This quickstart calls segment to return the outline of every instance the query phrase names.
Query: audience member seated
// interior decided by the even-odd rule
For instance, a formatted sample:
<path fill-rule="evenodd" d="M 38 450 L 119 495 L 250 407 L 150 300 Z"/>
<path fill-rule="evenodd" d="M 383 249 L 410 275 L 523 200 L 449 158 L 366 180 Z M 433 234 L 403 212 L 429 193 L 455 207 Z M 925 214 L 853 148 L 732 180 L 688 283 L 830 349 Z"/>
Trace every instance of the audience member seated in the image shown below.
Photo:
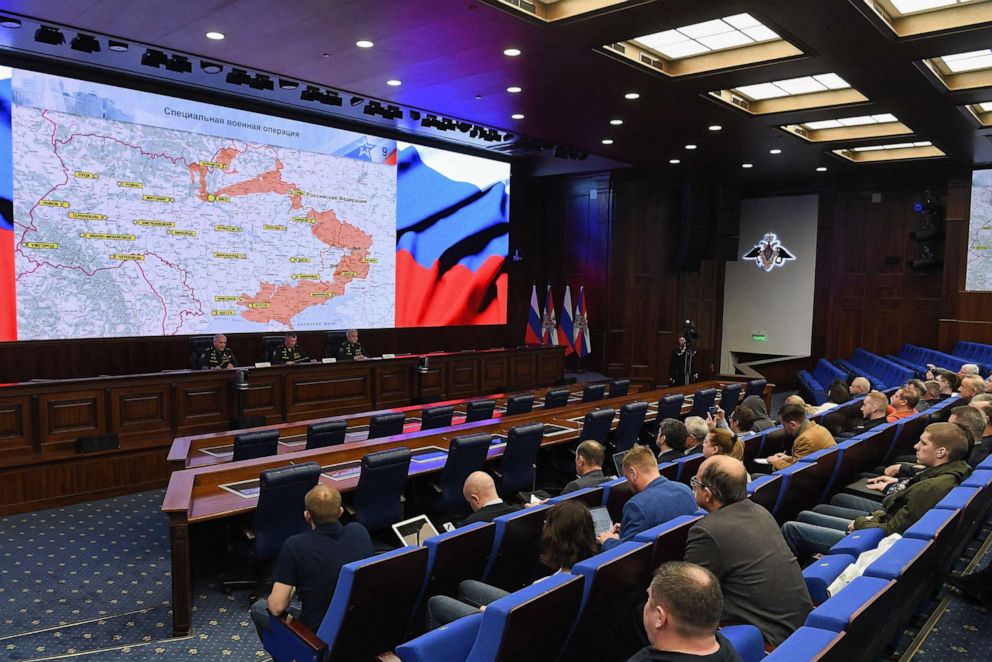
<path fill-rule="evenodd" d="M 201 369 L 222 369 L 238 367 L 239 364 L 232 352 L 227 346 L 227 337 L 222 334 L 218 334 L 213 337 L 212 346 L 203 353 L 200 359 L 200 365 Z"/>
<path fill-rule="evenodd" d="M 293 364 L 309 362 L 312 360 L 298 347 L 298 338 L 296 332 L 291 332 L 286 334 L 282 345 L 275 349 L 271 357 L 272 364 Z"/>
<path fill-rule="evenodd" d="M 917 411 L 921 411 L 920 406 L 920 402 L 925 397 L 926 391 L 925 383 L 921 380 L 914 378 L 907 380 L 904 386 L 911 388 L 914 393 L 916 394 L 918 399 L 916 407 Z"/>
<path fill-rule="evenodd" d="M 849 387 L 849 393 L 852 398 L 867 394 L 871 389 L 870 383 L 867 378 L 858 376 L 853 379 Z"/>
<path fill-rule="evenodd" d="M 929 380 L 924 383 L 924 393 L 917 405 L 917 410 L 922 411 L 941 401 L 941 383 L 936 380 Z"/>
<path fill-rule="evenodd" d="M 887 396 L 883 392 L 873 390 L 864 397 L 860 409 L 862 416 L 861 420 L 857 421 L 840 435 L 841 438 L 851 438 L 886 422 L 888 402 Z"/>
<path fill-rule="evenodd" d="M 779 411 L 779 419 L 787 437 L 793 438 L 791 454 L 781 452 L 767 458 L 768 462 L 775 471 L 790 466 L 802 457 L 819 450 L 834 446 L 835 442 L 829 431 L 822 426 L 807 419 L 805 406 L 797 404 L 787 404 Z"/>
<path fill-rule="evenodd" d="M 605 450 L 602 444 L 593 440 L 585 440 L 576 449 L 575 468 L 578 478 L 566 484 L 561 493 L 566 494 L 581 489 L 597 486 L 610 479 L 603 472 L 603 465 L 605 457 Z"/>
<path fill-rule="evenodd" d="M 940 401 L 944 400 L 950 397 L 956 393 L 961 383 L 961 378 L 955 373 L 943 371 L 936 374 L 936 380 L 941 384 L 940 393 L 941 394 Z"/>
<path fill-rule="evenodd" d="M 341 567 L 348 563 L 373 556 L 373 548 L 369 533 L 362 525 L 354 522 L 342 526 L 339 519 L 343 512 L 340 492 L 320 483 L 306 494 L 304 516 L 313 530 L 292 536 L 285 541 L 271 576 L 274 582 L 270 596 L 258 600 L 251 606 L 251 615 L 261 640 L 263 630 L 269 629 L 269 616 L 278 617 L 287 611 L 313 632 L 317 631 L 331 602 Z M 294 594 L 298 595 L 301 608 L 290 607 Z"/>
<path fill-rule="evenodd" d="M 709 427 L 706 421 L 700 417 L 696 416 L 691 416 L 686 418 L 684 423 L 686 431 L 685 448 L 682 455 L 689 455 L 696 452 L 701 452 L 703 443 L 709 431 Z M 723 414 L 721 409 L 719 415 Z"/>
<path fill-rule="evenodd" d="M 660 451 L 657 457 L 658 464 L 672 461 L 684 456 L 687 436 L 687 427 L 681 421 L 667 417 L 659 425 L 656 443 Z"/>
<path fill-rule="evenodd" d="M 728 640 L 717 631 L 723 611 L 723 599 L 717 578 L 708 570 L 692 563 L 675 561 L 663 564 L 657 570 L 647 591 L 648 598 L 643 609 L 642 620 L 650 645 L 629 658 L 629 662 L 740 662 L 741 658 Z"/>
<path fill-rule="evenodd" d="M 547 512 L 540 540 L 540 559 L 543 564 L 557 573 L 569 573 L 573 565 L 598 553 L 592 519 L 587 506 L 582 502 L 571 500 L 553 505 Z M 428 629 L 434 629 L 460 618 L 479 612 L 492 602 L 507 595 L 506 591 L 475 580 L 465 580 L 459 586 L 459 599 L 444 595 L 432 596 L 428 602 Z"/>
<path fill-rule="evenodd" d="M 817 412 L 817 407 L 807 404 L 801 396 L 795 394 L 787 397 L 784 402 L 785 406 L 793 405 L 802 407 L 807 417 L 815 415 Z"/>
<path fill-rule="evenodd" d="M 756 432 L 762 432 L 776 426 L 776 423 L 769 417 L 764 400 L 759 396 L 753 395 L 745 398 L 741 405 L 747 407 L 756 413 L 756 417 L 751 429 Z"/>
<path fill-rule="evenodd" d="M 975 443 L 970 452 L 967 461 L 970 466 L 974 469 L 992 453 L 992 394 L 984 393 L 973 396 L 970 406 L 980 411 L 985 417 L 986 425 L 981 434 L 975 436 Z"/>
<path fill-rule="evenodd" d="M 657 459 L 648 447 L 637 445 L 627 452 L 622 462 L 623 473 L 635 494 L 623 506 L 621 523 L 615 525 L 613 531 L 599 534 L 598 539 L 604 551 L 622 542 L 633 540 L 637 534 L 679 516 L 692 514 L 697 508 L 689 486 L 666 479 L 660 475 Z"/>
<path fill-rule="evenodd" d="M 891 399 L 890 406 L 887 410 L 886 421 L 893 422 L 903 419 L 916 414 L 917 412 L 915 408 L 918 401 L 918 397 L 913 390 L 903 386 L 894 393 Z"/>
<path fill-rule="evenodd" d="M 974 375 L 969 375 L 960 381 L 958 389 L 959 401 L 956 403 L 958 406 L 970 404 L 972 397 L 986 392 L 985 382 L 980 376 Z M 934 413 L 932 421 L 937 422 L 944 422 L 948 421 L 951 413 L 949 408 L 946 407 L 941 410 Z M 958 376 L 953 373 L 941 374 L 941 378 L 947 379 Z"/>
<path fill-rule="evenodd" d="M 948 422 L 962 426 L 970 433 L 969 442 L 974 441 L 969 447 L 966 461 L 973 470 L 988 456 L 990 447 L 984 438 L 990 429 L 989 420 L 985 411 L 992 403 L 985 401 L 974 402 L 974 398 L 972 404 L 953 407 Z M 885 468 L 881 475 L 904 481 L 927 468 L 915 463 L 915 456 L 896 457 L 896 463 Z M 876 481 L 886 495 L 899 488 L 897 480 L 891 481 Z M 984 394 L 975 397 L 986 397 Z"/>
<path fill-rule="evenodd" d="M 724 455 L 739 460 L 743 460 L 744 446 L 743 442 L 736 438 L 733 433 L 728 430 L 720 428 L 716 428 L 710 431 L 703 445 L 702 454 L 708 458 L 718 455 Z"/>
<path fill-rule="evenodd" d="M 822 413 L 836 407 L 840 404 L 844 403 L 852 398 L 845 383 L 839 380 L 835 380 L 830 386 L 827 399 L 825 403 L 816 408 L 817 413 Z"/>
<path fill-rule="evenodd" d="M 364 360 L 366 357 L 362 346 L 358 339 L 358 332 L 355 328 L 347 330 L 345 340 L 341 342 L 340 346 L 337 348 L 336 355 L 337 360 Z"/>
<path fill-rule="evenodd" d="M 767 643 L 776 647 L 803 624 L 812 604 L 797 560 L 787 545 L 774 518 L 766 509 L 747 498 L 745 467 L 739 460 L 722 456 L 706 459 L 691 482 L 697 504 L 709 514 L 689 530 L 684 558 L 709 570 L 718 578 L 724 598 L 721 622 L 725 624 L 750 624 L 758 627 Z"/>
<path fill-rule="evenodd" d="M 870 499 L 844 494 L 834 495 L 829 505 L 819 505 L 811 511 L 802 511 L 796 521 L 783 524 L 783 534 L 792 551 L 801 559 L 816 553 L 824 553 L 851 531 L 869 528 L 881 528 L 886 536 L 896 533 L 901 534 L 935 505 L 950 491 L 970 475 L 971 469 L 964 460 L 967 453 L 969 433 L 961 426 L 949 423 L 935 423 L 928 425 L 915 447 L 917 454 L 917 463 L 927 468 L 906 482 L 904 488 L 885 497 L 879 510 L 878 504 Z M 872 480 L 882 481 L 886 476 Z"/>
<path fill-rule="evenodd" d="M 961 366 L 958 372 L 959 377 L 961 377 L 962 381 L 968 376 L 976 376 L 980 375 L 980 370 L 978 364 L 966 363 Z"/>
<path fill-rule="evenodd" d="M 470 474 L 464 483 L 463 494 L 473 512 L 459 524 L 459 528 L 477 522 L 492 522 L 495 517 L 520 510 L 519 505 L 505 503 L 498 494 L 493 478 L 488 473 L 477 471 Z"/>

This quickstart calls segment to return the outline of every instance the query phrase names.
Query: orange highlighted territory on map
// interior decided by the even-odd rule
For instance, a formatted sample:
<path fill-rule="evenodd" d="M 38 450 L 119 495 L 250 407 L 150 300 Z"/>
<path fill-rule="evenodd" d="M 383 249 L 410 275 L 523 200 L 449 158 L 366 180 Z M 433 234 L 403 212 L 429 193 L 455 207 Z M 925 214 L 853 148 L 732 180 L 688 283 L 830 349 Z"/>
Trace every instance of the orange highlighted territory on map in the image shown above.
<path fill-rule="evenodd" d="M 12 231 L 6 230 L 0 230 L 0 342 L 12 341 L 17 340 L 17 326 L 16 297 L 14 273 L 14 236 Z"/>

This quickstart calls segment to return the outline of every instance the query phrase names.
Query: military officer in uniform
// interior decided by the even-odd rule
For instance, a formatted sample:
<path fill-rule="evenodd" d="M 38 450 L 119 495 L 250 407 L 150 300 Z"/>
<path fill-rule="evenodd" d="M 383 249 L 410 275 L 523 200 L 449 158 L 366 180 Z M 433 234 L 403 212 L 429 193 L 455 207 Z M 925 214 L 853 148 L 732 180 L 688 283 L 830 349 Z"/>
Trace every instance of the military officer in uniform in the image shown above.
<path fill-rule="evenodd" d="M 297 334 L 291 332 L 286 334 L 284 344 L 274 351 L 272 358 L 273 364 L 294 364 L 308 362 L 312 360 L 297 346 Z"/>
<path fill-rule="evenodd" d="M 226 336 L 222 334 L 216 334 L 213 339 L 213 346 L 204 353 L 201 358 L 201 366 L 204 368 L 214 369 L 223 368 L 233 368 L 238 367 L 238 363 L 231 350 L 226 348 L 227 342 Z"/>
<path fill-rule="evenodd" d="M 349 329 L 346 334 L 346 340 L 342 342 L 337 352 L 337 360 L 362 360 L 366 358 L 363 353 L 363 349 L 361 344 L 358 340 L 358 331 L 355 329 Z"/>

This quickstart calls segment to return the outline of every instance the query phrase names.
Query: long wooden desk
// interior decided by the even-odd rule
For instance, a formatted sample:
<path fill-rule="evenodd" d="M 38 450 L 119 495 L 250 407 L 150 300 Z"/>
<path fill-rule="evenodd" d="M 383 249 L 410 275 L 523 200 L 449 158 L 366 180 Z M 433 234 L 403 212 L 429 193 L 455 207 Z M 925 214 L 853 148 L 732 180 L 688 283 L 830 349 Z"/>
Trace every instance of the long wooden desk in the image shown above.
<path fill-rule="evenodd" d="M 317 462 L 323 467 L 332 467 L 323 472 L 320 481 L 344 492 L 354 490 L 359 476 L 351 472 L 336 479 L 327 474 L 337 465 L 355 462 L 368 453 L 398 447 L 407 447 L 413 451 L 430 447 L 446 450 L 453 437 L 478 432 L 505 434 L 510 427 L 539 421 L 565 428 L 567 432 L 545 436 L 542 445 L 552 445 L 576 441 L 581 425 L 568 419 L 581 418 L 588 411 L 604 407 L 618 408 L 626 403 L 640 400 L 655 404 L 661 396 L 673 393 L 691 394 L 700 389 L 738 380 L 727 379 L 652 391 L 549 411 L 537 410 L 528 414 L 350 443 L 326 448 L 300 451 L 262 458 L 172 472 L 162 509 L 169 517 L 172 560 L 173 632 L 176 637 L 188 634 L 191 625 L 192 603 L 192 583 L 190 526 L 197 524 L 252 512 L 257 504 L 257 496 L 239 494 L 222 486 L 256 480 L 263 470 L 305 462 Z M 411 464 L 411 477 L 439 471 L 443 467 L 443 460 Z M 489 453 L 490 461 L 502 455 L 502 447 L 494 446 Z M 765 398 L 769 399 L 774 386 L 766 386 Z M 649 410 L 651 420 L 657 410 Z"/>
<path fill-rule="evenodd" d="M 546 386 L 560 381 L 565 368 L 562 347 L 538 347 L 431 354 L 427 372 L 416 370 L 420 356 L 399 356 L 389 359 L 249 368 L 246 391 L 235 389 L 234 370 L 188 371 L 21 383 L 0 386 L 0 482 L 0 516 L 159 487 L 168 479 L 167 449 L 176 437 L 226 430 L 237 415 L 256 416 L 274 424 L 355 412 L 406 406 L 421 400 L 442 400 Z M 118 434 L 120 448 L 80 455 L 74 445 L 78 437 Z"/>

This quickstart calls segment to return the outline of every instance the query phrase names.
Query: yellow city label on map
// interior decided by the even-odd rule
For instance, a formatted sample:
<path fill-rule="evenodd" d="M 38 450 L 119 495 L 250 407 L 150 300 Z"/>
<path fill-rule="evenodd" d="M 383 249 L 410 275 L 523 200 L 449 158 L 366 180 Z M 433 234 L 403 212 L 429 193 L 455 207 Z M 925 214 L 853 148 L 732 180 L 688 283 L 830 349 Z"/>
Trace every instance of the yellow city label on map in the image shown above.
<path fill-rule="evenodd" d="M 213 225 L 215 231 L 230 232 L 238 233 L 242 232 L 242 228 L 238 226 L 228 225 Z"/>
<path fill-rule="evenodd" d="M 974 245 L 970 248 L 973 250 L 988 250 L 990 246 L 984 245 Z"/>
<path fill-rule="evenodd" d="M 144 200 L 148 201 L 159 202 L 164 202 L 171 203 L 175 201 L 173 197 L 168 196 L 152 195 L 146 195 L 148 194 L 142 196 Z"/>
<path fill-rule="evenodd" d="M 284 225 L 277 225 L 263 224 L 262 228 L 266 230 L 281 231 L 285 231 L 288 227 Z"/>
<path fill-rule="evenodd" d="M 334 296 L 334 292 L 314 292 L 310 293 L 311 298 L 312 297 L 325 297 L 329 298 Z"/>
<path fill-rule="evenodd" d="M 45 249 L 59 249 L 59 243 L 47 242 L 25 242 L 21 245 L 28 248 Z"/>
<path fill-rule="evenodd" d="M 119 260 L 123 260 L 142 261 L 145 259 L 144 255 L 138 254 L 114 254 L 110 255 L 110 259 Z"/>
<path fill-rule="evenodd" d="M 191 230 L 167 230 L 167 235 L 178 236 L 182 236 L 195 237 L 198 232 Z"/>
<path fill-rule="evenodd" d="M 222 169 L 226 169 L 227 165 L 222 163 L 202 160 L 198 162 L 200 166 L 218 168 Z"/>
<path fill-rule="evenodd" d="M 317 224 L 317 220 L 315 218 L 307 217 L 295 216 L 291 218 L 293 222 L 313 224 Z"/>
<path fill-rule="evenodd" d="M 292 278 L 296 280 L 320 280 L 319 274 L 293 273 Z"/>
<path fill-rule="evenodd" d="M 215 199 L 217 202 L 228 203 L 232 200 L 229 196 L 216 196 Z"/>
<path fill-rule="evenodd" d="M 235 315 L 235 310 L 212 310 L 211 313 L 214 316 L 231 316 Z"/>
<path fill-rule="evenodd" d="M 270 307 L 270 303 L 266 302 L 260 302 L 256 303 L 250 303 L 248 304 L 248 308 L 268 308 Z"/>
<path fill-rule="evenodd" d="M 89 179 L 99 179 L 99 175 L 95 173 L 86 172 L 82 171 L 75 171 L 74 175 L 76 178 Z"/>
<path fill-rule="evenodd" d="M 228 259 L 246 259 L 246 255 L 242 253 L 213 252 L 213 256 L 217 258 Z"/>
<path fill-rule="evenodd" d="M 351 271 L 342 271 L 338 274 L 343 277 L 357 277 L 357 272 Z"/>
<path fill-rule="evenodd" d="M 239 297 L 230 295 L 216 295 L 214 298 L 215 301 L 220 302 L 234 302 L 238 301 Z"/>
<path fill-rule="evenodd" d="M 290 263 L 308 263 L 312 260 L 307 257 L 290 257 Z"/>
<path fill-rule="evenodd" d="M 60 207 L 65 208 L 69 207 L 69 203 L 67 201 L 55 200 L 41 200 L 38 205 L 49 207 Z"/>
<path fill-rule="evenodd" d="M 133 181 L 127 181 L 121 180 L 117 182 L 117 186 L 120 187 L 139 189 L 143 189 L 143 185 L 141 182 Z"/>
<path fill-rule="evenodd" d="M 83 220 L 106 220 L 109 218 L 105 215 L 101 214 L 87 213 L 73 212 L 69 212 L 68 217 L 72 219 Z"/>
<path fill-rule="evenodd" d="M 119 240 L 132 241 L 136 240 L 136 235 L 122 234 L 96 233 L 80 233 L 81 238 L 91 239 L 112 240 Z"/>
<path fill-rule="evenodd" d="M 136 225 L 155 227 L 175 227 L 176 223 L 171 221 L 166 221 L 146 219 L 136 219 L 132 222 Z"/>
<path fill-rule="evenodd" d="M 303 190 L 295 188 L 291 188 L 289 192 L 289 195 L 294 196 L 301 196 L 307 194 Z"/>
<path fill-rule="evenodd" d="M 366 258 L 362 258 L 362 261 L 366 263 L 377 263 L 378 259 L 377 258 L 365 257 Z"/>

